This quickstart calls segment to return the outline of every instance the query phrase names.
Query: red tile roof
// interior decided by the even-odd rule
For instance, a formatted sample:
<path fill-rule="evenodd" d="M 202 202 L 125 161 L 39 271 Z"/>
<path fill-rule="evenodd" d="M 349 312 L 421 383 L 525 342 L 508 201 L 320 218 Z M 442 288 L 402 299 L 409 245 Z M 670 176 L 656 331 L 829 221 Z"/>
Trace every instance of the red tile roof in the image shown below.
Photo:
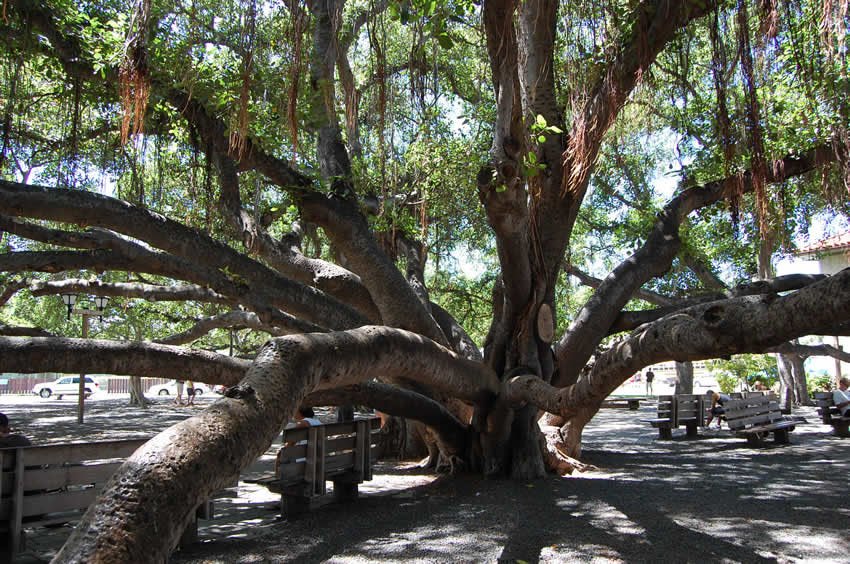
<path fill-rule="evenodd" d="M 850 249 L 850 231 L 835 235 L 801 248 L 794 253 L 798 255 L 822 253 L 825 252 Z"/>

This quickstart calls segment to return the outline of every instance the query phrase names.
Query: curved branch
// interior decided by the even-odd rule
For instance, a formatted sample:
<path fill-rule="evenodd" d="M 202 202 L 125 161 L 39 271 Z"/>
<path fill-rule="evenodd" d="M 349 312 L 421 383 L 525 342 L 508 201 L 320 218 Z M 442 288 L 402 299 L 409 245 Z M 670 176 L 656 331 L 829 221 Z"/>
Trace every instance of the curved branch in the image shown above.
<path fill-rule="evenodd" d="M 286 331 L 279 328 L 262 323 L 258 315 L 252 312 L 232 311 L 222 314 L 198 319 L 193 327 L 184 331 L 162 339 L 155 340 L 156 343 L 171 345 L 182 345 L 195 341 L 215 329 L 222 328 L 248 328 L 278 336 L 304 332 L 302 331 Z"/>
<path fill-rule="evenodd" d="M 821 327 L 850 319 L 850 268 L 790 294 L 778 297 L 771 295 L 734 298 L 696 306 L 673 314 L 641 328 L 611 347 L 598 358 L 589 372 L 574 385 L 558 389 L 532 376 L 517 376 L 507 387 L 506 396 L 513 401 L 527 401 L 547 411 L 569 418 L 577 409 L 598 404 L 631 375 L 649 365 L 671 360 L 680 362 L 706 359 L 743 353 L 761 353 L 786 341 L 813 333 Z"/>
<path fill-rule="evenodd" d="M 806 359 L 811 356 L 827 356 L 843 361 L 841 362 L 850 363 L 850 352 L 845 351 L 834 346 L 823 343 L 818 345 L 804 345 L 796 343 L 788 342 L 768 350 L 770 352 L 785 354 L 794 354 Z"/>
<path fill-rule="evenodd" d="M 466 445 L 466 426 L 439 402 L 410 390 L 387 384 L 375 382 L 366 382 L 349 386 L 314 392 L 308 395 L 303 403 L 310 406 L 351 404 L 368 406 L 387 414 L 422 422 L 436 432 L 445 449 L 440 449 L 450 453 L 461 453 Z"/>
<path fill-rule="evenodd" d="M 690 212 L 716 202 L 725 197 L 726 180 L 720 180 L 701 186 L 686 189 L 670 201 L 658 215 L 656 222 L 644 245 L 613 270 L 578 314 L 566 333 L 557 344 L 558 378 L 553 384 L 560 386 L 572 384 L 600 341 L 609 331 L 621 310 L 638 288 L 650 279 L 667 271 L 680 246 L 678 233 L 681 223 Z M 807 172 L 835 158 L 829 145 L 821 145 L 802 155 L 789 156 L 774 163 L 773 170 L 766 180 L 772 183 Z M 751 176 L 748 171 L 744 176 L 744 191 L 752 190 Z"/>
<path fill-rule="evenodd" d="M 11 326 L 3 324 L 0 324 L 0 335 L 12 337 L 54 337 L 55 335 L 43 329 L 36 327 L 31 327 Z"/>
<path fill-rule="evenodd" d="M 57 556 L 55 561 L 104 562 L 165 562 L 199 503 L 228 483 L 268 448 L 284 423 L 311 391 L 357 384 L 376 374 L 417 379 L 434 387 L 448 389 L 470 399 L 492 396 L 499 388 L 498 378 L 485 367 L 462 359 L 432 341 L 408 332 L 381 327 L 365 327 L 345 332 L 291 336 L 271 340 L 263 347 L 242 382 L 202 413 L 173 426 L 146 443 L 122 465 L 99 496 L 97 504 L 91 506 Z"/>
<path fill-rule="evenodd" d="M 200 285 L 188 285 L 170 286 L 136 283 L 110 283 L 97 280 L 66 279 L 57 281 L 32 281 L 27 288 L 34 297 L 50 295 L 59 295 L 63 293 L 82 293 L 102 296 L 115 297 L 140 298 L 153 302 L 164 301 L 193 301 L 234 306 L 239 302 L 235 299 L 224 296 Z"/>
<path fill-rule="evenodd" d="M 624 311 L 619 314 L 609 330 L 609 334 L 633 330 L 644 324 L 653 322 L 676 311 L 697 305 L 727 298 L 761 294 L 776 294 L 800 289 L 815 282 L 825 279 L 827 275 L 790 274 L 769 280 L 761 280 L 743 283 L 723 293 L 715 293 L 683 299 L 678 304 L 652 310 L 634 311 Z"/>
<path fill-rule="evenodd" d="M 115 341 L 91 339 L 75 339 L 55 337 L 0 337 L 0 370 L 7 372 L 32 373 L 47 372 L 116 374 L 153 377 L 162 377 L 163 373 L 192 375 L 192 379 L 209 384 L 233 385 L 243 378 L 251 362 L 205 351 L 136 341 Z"/>
<path fill-rule="evenodd" d="M 103 195 L 74 190 L 51 189 L 43 187 L 28 186 L 0 179 L 0 213 L 86 225 L 95 225 L 140 239 L 155 247 L 210 269 L 227 270 L 251 283 L 252 291 L 262 290 L 267 295 L 275 297 L 272 303 L 282 303 L 286 310 L 297 316 L 315 320 L 322 326 L 333 328 L 346 328 L 364 325 L 367 320 L 346 305 L 315 289 L 284 278 L 275 271 L 196 230 L 169 219 L 161 215 Z"/>

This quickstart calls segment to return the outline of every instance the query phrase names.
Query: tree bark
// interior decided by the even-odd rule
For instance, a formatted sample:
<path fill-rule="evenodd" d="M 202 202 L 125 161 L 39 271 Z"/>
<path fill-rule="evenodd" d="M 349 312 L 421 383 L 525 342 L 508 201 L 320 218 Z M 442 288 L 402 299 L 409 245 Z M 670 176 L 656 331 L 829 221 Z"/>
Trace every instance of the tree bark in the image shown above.
<path fill-rule="evenodd" d="M 419 335 L 383 327 L 366 327 L 343 333 L 290 336 L 270 340 L 260 352 L 243 380 L 207 410 L 160 433 L 137 451 L 117 471 L 55 558 L 55 562 L 164 562 L 175 547 L 186 524 L 200 502 L 228 483 L 267 449 L 287 419 L 311 391 L 358 384 L 378 372 L 394 377 L 416 378 L 437 389 L 444 389 L 469 401 L 482 401 L 499 391 L 499 383 L 494 374 L 480 364 L 467 361 Z"/>

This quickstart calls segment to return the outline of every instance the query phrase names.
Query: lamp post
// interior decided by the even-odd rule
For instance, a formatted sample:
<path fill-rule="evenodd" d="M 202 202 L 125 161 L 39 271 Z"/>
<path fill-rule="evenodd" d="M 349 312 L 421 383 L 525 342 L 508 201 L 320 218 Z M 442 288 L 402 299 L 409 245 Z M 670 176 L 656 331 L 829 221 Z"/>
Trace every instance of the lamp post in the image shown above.
<path fill-rule="evenodd" d="M 74 306 L 77 300 L 77 294 L 62 294 L 61 297 L 68 310 L 67 317 L 69 320 L 72 313 L 77 314 L 82 316 L 82 338 L 87 340 L 89 329 L 89 317 L 96 316 L 102 321 L 102 314 L 108 302 L 109 298 L 104 296 L 95 296 L 94 299 L 97 309 L 96 310 L 86 309 L 75 309 Z M 85 379 L 86 373 L 80 373 L 78 392 L 78 407 L 77 420 L 78 424 L 82 424 L 84 419 L 85 399 Z"/>

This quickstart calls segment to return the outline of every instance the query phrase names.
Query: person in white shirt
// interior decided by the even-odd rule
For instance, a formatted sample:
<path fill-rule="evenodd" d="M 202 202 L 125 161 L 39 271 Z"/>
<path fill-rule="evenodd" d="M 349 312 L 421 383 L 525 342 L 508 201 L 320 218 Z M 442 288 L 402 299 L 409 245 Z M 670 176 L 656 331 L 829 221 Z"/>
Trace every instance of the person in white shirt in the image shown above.
<path fill-rule="evenodd" d="M 847 387 L 850 387 L 850 379 L 846 377 L 839 378 L 838 389 L 833 391 L 833 401 L 835 405 L 841 412 L 842 416 L 847 417 L 850 413 L 850 392 Z"/>

